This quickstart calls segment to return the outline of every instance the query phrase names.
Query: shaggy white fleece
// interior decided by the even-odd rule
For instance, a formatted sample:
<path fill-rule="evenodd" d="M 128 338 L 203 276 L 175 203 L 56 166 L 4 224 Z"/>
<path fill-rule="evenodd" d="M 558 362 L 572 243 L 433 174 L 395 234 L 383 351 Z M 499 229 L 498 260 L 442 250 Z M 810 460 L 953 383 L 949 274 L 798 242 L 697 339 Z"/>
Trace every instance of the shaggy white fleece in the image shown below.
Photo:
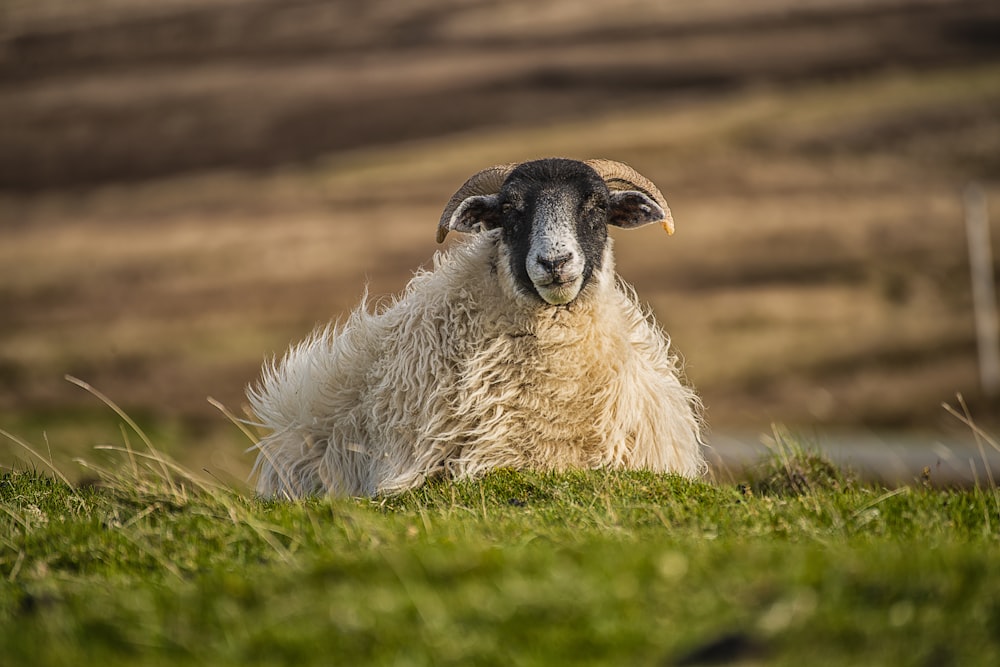
<path fill-rule="evenodd" d="M 396 492 L 421 485 L 429 476 L 465 477 L 503 466 L 521 469 L 612 468 L 650 469 L 694 476 L 703 471 L 699 399 L 680 379 L 678 359 L 669 352 L 669 340 L 637 302 L 633 291 L 616 277 L 609 239 L 603 266 L 576 300 L 567 306 L 552 306 L 518 292 L 496 230 L 472 236 L 468 241 L 435 256 L 433 270 L 418 272 L 398 299 L 372 313 L 363 301 L 342 326 L 327 327 L 292 348 L 280 362 L 265 367 L 260 384 L 248 392 L 254 411 L 270 433 L 258 443 L 257 491 L 261 496 L 296 498 L 315 494 L 368 495 Z"/>

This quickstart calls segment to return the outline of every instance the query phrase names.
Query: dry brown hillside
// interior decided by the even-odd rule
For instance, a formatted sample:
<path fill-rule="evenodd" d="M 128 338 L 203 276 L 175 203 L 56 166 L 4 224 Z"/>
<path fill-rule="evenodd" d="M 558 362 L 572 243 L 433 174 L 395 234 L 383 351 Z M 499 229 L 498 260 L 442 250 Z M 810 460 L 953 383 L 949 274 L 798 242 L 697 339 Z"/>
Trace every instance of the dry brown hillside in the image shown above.
<path fill-rule="evenodd" d="M 35 1 L 0 5 L 0 413 L 14 426 L 85 419 L 97 401 L 63 380 L 64 373 L 84 378 L 144 418 L 206 429 L 226 423 L 205 400 L 210 395 L 237 409 L 262 360 L 357 302 L 366 283 L 373 296 L 395 292 L 435 251 L 433 226 L 446 199 L 467 175 L 491 163 L 551 155 L 616 158 L 630 162 L 662 186 L 674 211 L 679 233 L 670 239 L 651 229 L 617 235 L 619 270 L 652 306 L 682 352 L 716 431 L 768 429 L 772 421 L 815 427 L 943 428 L 949 423 L 938 405 L 961 390 L 986 421 L 998 407 L 978 389 L 960 193 L 969 181 L 981 181 L 1000 228 L 1000 5 L 991 1 L 945 1 L 577 2 L 214 0 Z"/>

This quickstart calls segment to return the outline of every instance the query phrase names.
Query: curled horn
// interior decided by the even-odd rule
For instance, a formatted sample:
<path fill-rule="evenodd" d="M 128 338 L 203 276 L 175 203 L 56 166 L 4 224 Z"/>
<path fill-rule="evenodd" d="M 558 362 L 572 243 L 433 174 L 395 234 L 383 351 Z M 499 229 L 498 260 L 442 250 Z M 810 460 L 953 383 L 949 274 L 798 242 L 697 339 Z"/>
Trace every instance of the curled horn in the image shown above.
<path fill-rule="evenodd" d="M 631 167 L 623 163 L 604 159 L 592 159 L 584 162 L 595 170 L 604 180 L 610 190 L 637 190 L 653 199 L 663 210 L 665 215 L 660 224 L 668 234 L 674 234 L 674 225 L 671 213 L 664 196 L 656 186 L 648 179 L 640 174 Z"/>
<path fill-rule="evenodd" d="M 440 218 L 437 233 L 437 243 L 442 243 L 450 230 L 450 225 L 452 216 L 461 203 L 469 196 L 494 194 L 498 193 L 508 175 L 517 167 L 519 163 L 510 163 L 493 166 L 483 170 L 469 178 L 451 198 L 447 204 Z"/>

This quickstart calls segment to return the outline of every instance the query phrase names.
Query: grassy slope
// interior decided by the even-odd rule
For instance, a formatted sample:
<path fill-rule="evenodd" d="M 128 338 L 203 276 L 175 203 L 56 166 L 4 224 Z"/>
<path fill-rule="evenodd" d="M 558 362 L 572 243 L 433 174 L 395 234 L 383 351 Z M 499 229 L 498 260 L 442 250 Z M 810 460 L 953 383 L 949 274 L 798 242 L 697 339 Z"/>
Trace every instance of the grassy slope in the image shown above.
<path fill-rule="evenodd" d="M 202 483 L 180 482 L 178 474 L 141 461 L 95 486 L 77 489 L 33 472 L 8 472 L 0 480 L 0 644 L 7 664 L 441 664 L 699 664 L 691 653 L 720 654 L 728 661 L 760 658 L 776 664 L 996 664 L 1000 658 L 1000 494 L 996 491 L 941 491 L 917 486 L 891 492 L 854 483 L 826 465 L 799 454 L 774 460 L 750 486 L 712 485 L 645 473 L 582 472 L 548 475 L 499 471 L 480 481 L 435 485 L 392 499 L 265 503 Z"/>

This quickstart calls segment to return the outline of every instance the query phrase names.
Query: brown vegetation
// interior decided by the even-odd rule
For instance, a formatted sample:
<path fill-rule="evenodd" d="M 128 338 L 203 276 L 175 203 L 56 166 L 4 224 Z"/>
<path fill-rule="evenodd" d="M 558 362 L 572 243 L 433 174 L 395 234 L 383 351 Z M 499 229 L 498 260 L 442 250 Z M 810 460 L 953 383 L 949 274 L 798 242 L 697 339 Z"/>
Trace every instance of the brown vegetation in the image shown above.
<path fill-rule="evenodd" d="M 440 208 L 463 178 L 486 164 L 549 155 L 614 158 L 630 162 L 662 186 L 673 209 L 679 232 L 672 239 L 652 230 L 617 234 L 619 270 L 648 300 L 686 358 L 690 379 L 703 391 L 714 429 L 766 429 L 769 422 L 907 427 L 936 425 L 945 419 L 938 404 L 962 390 L 987 420 L 990 402 L 979 396 L 959 190 L 971 179 L 985 183 L 996 221 L 1000 214 L 1000 11 L 994 2 L 853 2 L 677 3 L 377 2 L 103 2 L 86 14 L 55 0 L 8 5 L 0 39 L 0 406 L 9 417 L 94 403 L 62 377 L 80 376 L 134 411 L 221 424 L 205 397 L 210 395 L 237 409 L 263 358 L 356 304 L 366 283 L 374 296 L 393 293 L 435 252 L 434 228 Z"/>

